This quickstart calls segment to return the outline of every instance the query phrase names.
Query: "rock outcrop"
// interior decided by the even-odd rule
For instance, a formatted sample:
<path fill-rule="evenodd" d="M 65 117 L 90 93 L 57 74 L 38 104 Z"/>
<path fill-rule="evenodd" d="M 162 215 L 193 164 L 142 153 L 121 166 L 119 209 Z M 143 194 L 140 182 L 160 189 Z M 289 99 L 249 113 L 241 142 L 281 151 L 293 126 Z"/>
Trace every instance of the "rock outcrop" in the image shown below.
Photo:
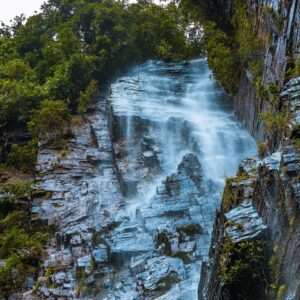
<path fill-rule="evenodd" d="M 147 122 L 137 118 L 138 126 L 132 140 L 126 145 L 123 137 L 114 135 L 114 131 L 119 124 L 121 116 L 114 116 L 109 101 L 104 98 L 99 98 L 97 103 L 92 106 L 85 117 L 76 119 L 73 128 L 73 137 L 59 144 L 55 144 L 41 150 L 38 157 L 38 175 L 36 187 L 40 192 L 32 209 L 36 218 L 41 218 L 49 223 L 55 230 L 50 243 L 43 253 L 43 268 L 32 296 L 42 299 L 66 299 L 95 297 L 99 299 L 150 299 L 154 297 L 160 299 L 178 299 L 184 295 L 190 298 L 195 298 L 200 270 L 200 263 L 208 254 L 213 218 L 218 199 L 209 190 L 213 185 L 207 186 L 201 166 L 196 155 L 188 154 L 183 157 L 176 172 L 170 175 L 159 184 L 155 194 L 138 207 L 133 198 L 155 176 L 160 176 L 159 160 L 157 155 L 160 151 L 154 140 L 147 132 Z M 131 208 L 130 201 L 134 204 Z"/>
<path fill-rule="evenodd" d="M 215 223 L 212 246 L 210 252 L 210 258 L 204 265 L 202 269 L 201 283 L 199 287 L 199 299 L 221 299 L 227 295 L 228 299 L 267 299 L 274 299 L 279 295 L 285 299 L 300 299 L 299 291 L 300 275 L 298 271 L 300 266 L 300 259 L 298 251 L 300 228 L 299 224 L 298 179 L 300 168 L 299 154 L 294 146 L 286 146 L 282 150 L 256 163 L 254 168 L 249 166 L 250 160 L 243 162 L 239 176 L 231 181 L 229 179 L 224 193 L 222 206 Z M 248 274 L 247 284 L 241 280 L 239 289 L 244 291 L 243 298 L 241 294 L 236 298 L 238 286 L 231 287 L 235 283 L 223 277 L 228 274 L 233 263 L 226 267 L 226 251 L 229 242 L 236 245 L 230 249 L 232 255 L 237 247 L 246 241 L 257 244 L 259 241 L 264 249 L 261 261 L 263 274 L 254 274 L 261 276 L 261 283 L 257 286 L 255 281 L 252 286 L 248 284 L 252 274 Z M 235 269 L 236 276 L 242 276 L 242 270 Z M 251 178 L 245 186 L 245 177 Z M 252 288 L 256 290 L 255 296 L 251 293 Z M 248 262 L 241 259 L 242 264 Z M 262 284 L 264 281 L 268 286 Z"/>
<path fill-rule="evenodd" d="M 300 22 L 299 5 L 300 5 L 298 0 L 287 1 L 267 0 L 261 1 L 246 1 L 248 11 L 254 18 L 252 21 L 253 28 L 257 35 L 262 41 L 265 48 L 262 79 L 262 84 L 266 85 L 276 83 L 282 88 L 286 80 L 286 74 L 291 65 L 291 60 L 296 61 L 299 53 L 300 31 L 299 20 Z M 248 69 L 242 77 L 238 84 L 238 90 L 233 103 L 237 114 L 257 140 L 262 141 L 267 137 L 260 116 L 261 112 L 270 109 L 270 103 L 268 99 L 258 100 L 255 84 L 252 80 L 253 76 Z M 223 17 L 228 20 L 233 10 L 231 1 L 221 0 L 218 3 L 218 8 L 221 9 Z M 274 146 L 278 146 L 278 142 L 276 141 Z M 271 138 L 276 139 L 276 135 Z"/>
<path fill-rule="evenodd" d="M 115 225 L 117 221 L 110 216 L 123 204 L 121 188 L 111 140 L 112 128 L 111 120 L 112 112 L 109 103 L 104 99 L 99 99 L 98 103 L 93 106 L 90 113 L 84 119 L 78 118 L 73 127 L 73 138 L 60 145 L 44 149 L 39 153 L 37 170 L 38 174 L 36 189 L 44 191 L 44 197 L 35 199 L 36 206 L 32 208 L 37 216 L 48 221 L 49 225 L 53 225 L 57 231 L 43 255 L 43 266 L 44 274 L 38 279 L 37 292 L 40 298 L 55 299 L 69 299 L 79 295 L 83 287 L 94 280 L 92 276 L 83 279 L 83 274 L 93 274 L 93 269 L 97 270 L 97 266 L 102 266 L 108 263 L 108 247 L 98 239 L 100 233 Z M 97 274 L 105 274 L 109 272 L 101 267 Z"/>

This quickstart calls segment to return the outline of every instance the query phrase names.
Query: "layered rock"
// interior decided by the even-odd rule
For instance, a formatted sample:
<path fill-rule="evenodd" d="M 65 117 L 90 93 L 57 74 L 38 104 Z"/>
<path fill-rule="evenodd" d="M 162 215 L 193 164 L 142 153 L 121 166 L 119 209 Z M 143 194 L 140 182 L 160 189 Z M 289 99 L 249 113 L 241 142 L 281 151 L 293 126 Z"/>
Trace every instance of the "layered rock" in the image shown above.
<path fill-rule="evenodd" d="M 201 282 L 199 286 L 199 299 L 221 299 L 225 296 L 229 299 L 272 299 L 276 298 L 285 299 L 299 299 L 300 275 L 298 271 L 300 266 L 300 259 L 298 251 L 300 229 L 299 222 L 299 200 L 298 178 L 300 169 L 299 152 L 294 146 L 286 146 L 282 150 L 254 163 L 250 159 L 242 163 L 240 170 L 240 175 L 232 181 L 228 181 L 224 194 L 221 210 L 218 212 L 213 234 L 212 245 L 210 251 L 210 258 L 204 265 L 202 271 Z M 242 242 L 253 243 L 264 250 L 260 253 L 252 253 L 253 257 L 260 256 L 259 263 L 263 266 L 261 270 L 248 270 L 248 279 L 243 277 L 243 270 L 235 269 L 236 275 L 241 277 L 240 287 L 224 276 L 230 274 L 230 265 L 226 267 L 226 251 L 229 242 L 234 245 L 230 250 L 232 255 Z M 260 282 L 253 282 L 249 286 L 249 280 L 254 274 L 260 277 Z M 251 178 L 245 186 L 245 176 Z M 247 263 L 246 258 L 242 257 L 241 263 Z M 242 290 L 245 294 L 238 294 L 237 290 Z"/>
<path fill-rule="evenodd" d="M 141 207 L 136 208 L 136 220 L 129 220 L 121 224 L 111 231 L 112 237 L 107 241 L 110 251 L 111 263 L 119 269 L 114 285 L 114 294 L 121 299 L 150 299 L 162 297 L 167 293 L 173 299 L 180 299 L 184 293 L 193 299 L 195 295 L 195 289 L 190 289 L 190 285 L 197 286 L 197 280 L 193 275 L 195 270 L 199 270 L 199 262 L 207 255 L 210 236 L 210 230 L 202 230 L 201 226 L 211 227 L 214 211 L 213 204 L 205 199 L 208 191 L 203 181 L 203 176 L 199 162 L 195 155 L 190 154 L 183 157 L 183 161 L 178 167 L 178 171 L 167 178 L 157 190 L 156 195 Z M 104 297 L 102 292 L 99 297 Z"/>
<path fill-rule="evenodd" d="M 224 173 L 232 173 L 240 158 L 255 152 L 254 141 L 233 117 L 232 113 L 223 109 L 222 93 L 208 78 L 209 73 L 205 60 L 179 64 L 151 62 L 137 68 L 137 76 L 121 78 L 112 86 L 110 98 L 99 97 L 89 109 L 87 115 L 75 119 L 72 138 L 40 150 L 38 158 L 38 169 L 37 188 L 40 192 L 32 209 L 37 218 L 42 218 L 55 228 L 51 241 L 43 255 L 43 268 L 34 293 L 41 299 L 62 299 L 85 298 L 108 299 L 196 299 L 201 264 L 208 254 L 215 209 L 219 205 Z M 195 93 L 203 89 L 201 100 Z M 233 156 L 230 163 L 225 159 L 229 155 Z M 201 167 L 198 158 L 205 162 Z M 199 67 L 204 73 L 199 74 Z"/>
<path fill-rule="evenodd" d="M 102 97 L 90 110 L 83 120 L 79 119 L 73 129 L 73 138 L 60 145 L 54 145 L 40 151 L 37 166 L 39 173 L 36 188 L 43 191 L 41 198 L 36 198 L 32 211 L 55 228 L 55 232 L 49 245 L 43 254 L 43 272 L 39 278 L 35 293 L 40 299 L 66 299 L 90 297 L 124 299 L 150 299 L 154 297 L 180 298 L 184 293 L 190 297 L 195 297 L 198 276 L 193 276 L 200 272 L 199 264 L 203 258 L 207 257 L 214 210 L 218 199 L 208 198 L 208 189 L 203 180 L 203 172 L 197 157 L 193 154 L 184 155 L 176 173 L 167 177 L 157 189 L 155 195 L 142 206 L 136 209 L 136 218 L 130 217 L 125 198 L 130 199 L 134 193 L 128 191 L 129 182 L 133 182 L 130 168 L 138 170 L 140 178 L 135 177 L 136 187 L 144 187 L 148 174 L 156 174 L 160 171 L 153 165 L 149 166 L 143 155 L 146 151 L 159 151 L 150 135 L 142 134 L 135 139 L 143 144 L 136 150 L 142 159 L 130 162 L 130 167 L 124 165 L 124 150 L 121 150 L 121 139 L 113 141 L 112 112 L 110 105 L 106 99 Z M 192 284 L 194 289 L 190 290 Z"/>
<path fill-rule="evenodd" d="M 73 138 L 64 142 L 63 145 L 54 146 L 41 150 L 38 156 L 38 163 L 37 167 L 38 175 L 36 189 L 44 191 L 44 197 L 35 199 L 36 206 L 32 208 L 37 216 L 48 221 L 56 230 L 53 238 L 43 255 L 43 263 L 44 271 L 38 281 L 37 292 L 40 298 L 55 299 L 70 299 L 79 294 L 82 286 L 88 284 L 88 280 L 93 281 L 93 277 L 83 281 L 82 272 L 89 275 L 96 266 L 106 264 L 108 260 L 107 246 L 99 241 L 98 237 L 101 232 L 114 225 L 115 219 L 110 216 L 121 206 L 123 201 L 118 171 L 114 159 L 114 154 L 111 141 L 112 128 L 111 123 L 111 108 L 108 102 L 102 98 L 91 109 L 91 113 L 87 115 L 83 119 L 79 118 L 75 121 L 73 128 Z"/>

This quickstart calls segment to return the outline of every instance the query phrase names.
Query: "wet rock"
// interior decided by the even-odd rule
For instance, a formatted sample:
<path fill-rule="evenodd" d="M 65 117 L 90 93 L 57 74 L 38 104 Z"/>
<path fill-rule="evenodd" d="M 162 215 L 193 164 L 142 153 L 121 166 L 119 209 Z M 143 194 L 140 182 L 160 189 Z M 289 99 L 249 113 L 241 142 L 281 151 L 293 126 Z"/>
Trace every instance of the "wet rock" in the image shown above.
<path fill-rule="evenodd" d="M 282 154 L 282 152 L 276 152 L 271 155 L 272 156 L 267 157 L 264 159 L 263 160 L 264 165 L 267 167 L 269 171 L 279 171 L 280 165 Z"/>
<path fill-rule="evenodd" d="M 142 255 L 138 256 L 132 257 L 130 265 L 130 269 L 133 274 L 136 275 L 138 273 L 144 272 L 145 269 L 147 256 L 145 255 Z"/>
<path fill-rule="evenodd" d="M 53 276 L 53 281 L 57 284 L 62 284 L 64 281 L 66 277 L 66 276 L 65 272 L 60 272 L 54 275 Z"/>
<path fill-rule="evenodd" d="M 245 173 L 251 176 L 255 175 L 257 172 L 257 170 L 261 163 L 257 157 L 252 157 L 254 158 L 248 158 L 243 160 L 240 165 L 239 168 L 240 174 Z"/>
<path fill-rule="evenodd" d="M 39 300 L 39 299 L 32 291 L 28 291 L 28 292 L 23 293 L 22 298 L 22 300 Z"/>
<path fill-rule="evenodd" d="M 138 208 L 137 215 L 140 222 L 144 224 L 147 229 L 155 232 L 158 227 L 162 228 L 171 227 L 170 232 L 176 232 L 176 227 L 182 226 L 190 224 L 189 219 L 194 219 L 193 210 L 198 206 L 198 202 L 205 193 L 207 189 L 204 185 L 202 179 L 202 169 L 196 156 L 192 154 L 184 156 L 181 164 L 178 167 L 177 172 L 169 176 L 157 190 L 157 194 L 150 201 L 150 205 L 145 207 Z M 207 213 L 214 213 L 207 206 Z M 197 218 L 193 220 L 197 223 L 201 223 L 201 221 Z M 210 204 L 204 202 L 203 206 Z"/>
<path fill-rule="evenodd" d="M 88 272 L 91 266 L 91 256 L 89 255 L 81 257 L 77 260 L 77 266 L 78 268 L 82 268 L 85 269 L 86 272 Z"/>
<path fill-rule="evenodd" d="M 158 161 L 156 154 L 153 151 L 149 150 L 142 153 L 142 159 L 143 159 L 146 166 L 151 167 L 155 167 L 159 164 Z"/>
<path fill-rule="evenodd" d="M 45 263 L 45 266 L 49 267 L 58 268 L 58 269 L 67 267 L 72 264 L 73 260 L 73 258 L 71 252 L 68 250 L 62 250 L 64 251 L 55 252 L 51 254 L 50 255 Z"/>
<path fill-rule="evenodd" d="M 150 135 L 144 134 L 143 137 L 143 142 L 147 143 L 149 145 L 153 145 L 154 144 L 154 140 Z"/>
<path fill-rule="evenodd" d="M 182 260 L 177 258 L 163 257 L 156 257 L 147 260 L 147 263 L 145 267 L 146 271 L 137 275 L 138 282 L 138 286 L 142 286 L 142 293 L 146 295 L 154 291 L 161 290 L 159 291 L 169 289 L 171 285 L 177 282 L 184 277 L 185 271 Z"/>
<path fill-rule="evenodd" d="M 92 255 L 94 259 L 96 264 L 106 263 L 108 262 L 108 258 L 107 247 L 104 245 L 99 245 L 94 251 L 93 249 Z"/>
<path fill-rule="evenodd" d="M 260 236 L 264 233 L 267 227 L 263 223 L 262 218 L 258 214 L 256 210 L 253 206 L 251 201 L 245 201 L 237 207 L 233 209 L 225 215 L 228 225 L 225 229 L 225 234 L 228 234 L 232 241 L 238 243 L 247 240 L 251 240 Z"/>
<path fill-rule="evenodd" d="M 144 232 L 122 232 L 118 233 L 115 233 L 111 241 L 110 250 L 113 257 L 113 261 L 116 263 L 120 263 L 125 261 L 131 258 L 131 256 L 154 251 L 155 247 L 152 236 L 148 233 Z"/>

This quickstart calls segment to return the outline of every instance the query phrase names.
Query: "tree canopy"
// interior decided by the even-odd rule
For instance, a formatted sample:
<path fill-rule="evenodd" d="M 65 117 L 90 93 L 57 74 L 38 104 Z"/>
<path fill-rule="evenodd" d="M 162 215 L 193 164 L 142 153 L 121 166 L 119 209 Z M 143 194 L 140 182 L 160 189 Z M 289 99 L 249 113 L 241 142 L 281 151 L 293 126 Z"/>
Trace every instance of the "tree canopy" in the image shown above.
<path fill-rule="evenodd" d="M 186 34 L 187 23 L 180 13 L 176 4 L 171 3 L 163 7 L 146 0 L 140 0 L 133 4 L 122 1 L 105 0 L 101 1 L 93 0 L 86 1 L 76 0 L 50 0 L 42 5 L 40 13 L 30 17 L 26 20 L 23 15 L 16 17 L 10 25 L 3 24 L 0 28 L 0 139 L 4 141 L 4 136 L 17 136 L 6 133 L 14 131 L 28 131 L 28 123 L 33 134 L 33 123 L 37 129 L 39 112 L 45 113 L 45 103 L 55 103 L 46 101 L 59 101 L 57 105 L 64 104 L 71 114 L 81 113 L 85 111 L 91 91 L 97 81 L 100 85 L 124 71 L 132 65 L 150 59 L 156 59 L 179 60 L 191 57 L 196 53 L 196 45 L 188 42 Z M 52 110 L 52 118 L 60 120 L 59 110 Z M 5 160 L 5 153 L 10 150 L 2 146 L 0 159 Z M 39 129 L 51 131 L 51 127 L 46 130 L 44 123 Z M 6 141 L 4 145 L 11 144 Z"/>

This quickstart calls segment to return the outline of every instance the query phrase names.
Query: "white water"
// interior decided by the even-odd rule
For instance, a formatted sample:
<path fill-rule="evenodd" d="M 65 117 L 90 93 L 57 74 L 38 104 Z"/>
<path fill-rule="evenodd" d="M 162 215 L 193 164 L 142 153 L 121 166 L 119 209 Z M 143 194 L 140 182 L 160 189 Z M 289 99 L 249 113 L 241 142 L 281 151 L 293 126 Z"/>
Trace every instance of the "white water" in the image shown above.
<path fill-rule="evenodd" d="M 116 116 L 121 116 L 125 121 L 120 122 L 118 130 L 122 132 L 127 155 L 125 159 L 128 166 L 123 170 L 125 179 L 139 182 L 138 193 L 126 201 L 126 207 L 132 222 L 135 222 L 135 211 L 138 206 L 144 206 L 153 196 L 162 179 L 174 172 L 185 153 L 194 152 L 198 157 L 203 169 L 206 183 L 213 183 L 214 188 L 210 190 L 211 195 L 206 195 L 204 200 L 211 204 L 205 218 L 205 224 L 207 232 L 211 232 L 213 223 L 214 212 L 219 206 L 226 177 L 231 177 L 235 175 L 239 164 L 242 159 L 256 154 L 256 145 L 255 141 L 235 116 L 229 99 L 223 91 L 211 77 L 211 73 L 207 66 L 206 60 L 199 59 L 185 63 L 175 63 L 149 62 L 138 67 L 112 85 L 112 94 L 110 98 Z M 141 154 L 141 138 L 137 137 L 141 131 L 150 136 L 159 149 L 158 154 L 161 170 L 158 174 L 153 174 L 145 179 L 134 169 Z M 159 299 L 175 299 L 174 295 L 180 299 L 197 299 L 197 289 L 200 273 L 201 255 L 205 257 L 208 253 L 209 243 L 209 236 L 201 242 L 207 244 L 203 254 L 203 248 L 199 258 L 187 268 L 188 280 L 179 287 L 175 286 L 171 292 Z"/>
<path fill-rule="evenodd" d="M 158 141 L 161 147 L 161 161 L 164 173 L 168 174 L 175 170 L 184 153 L 191 151 L 197 153 L 204 169 L 206 177 L 216 181 L 224 182 L 224 178 L 234 176 L 241 159 L 251 156 L 256 154 L 256 145 L 254 140 L 241 123 L 236 119 L 228 98 L 211 77 L 211 73 L 206 64 L 206 60 L 195 60 L 185 64 L 167 64 L 160 62 L 149 62 L 133 70 L 129 76 L 114 84 L 112 89 L 116 92 L 112 96 L 113 107 L 117 114 L 123 114 L 127 116 L 127 139 L 132 139 L 133 131 L 132 116 L 138 116 L 157 124 L 150 135 Z M 190 128 L 188 144 L 182 141 L 181 131 L 183 122 L 188 122 Z M 175 122 L 170 126 L 170 121 L 175 118 Z M 124 85 L 124 79 L 127 81 Z"/>

